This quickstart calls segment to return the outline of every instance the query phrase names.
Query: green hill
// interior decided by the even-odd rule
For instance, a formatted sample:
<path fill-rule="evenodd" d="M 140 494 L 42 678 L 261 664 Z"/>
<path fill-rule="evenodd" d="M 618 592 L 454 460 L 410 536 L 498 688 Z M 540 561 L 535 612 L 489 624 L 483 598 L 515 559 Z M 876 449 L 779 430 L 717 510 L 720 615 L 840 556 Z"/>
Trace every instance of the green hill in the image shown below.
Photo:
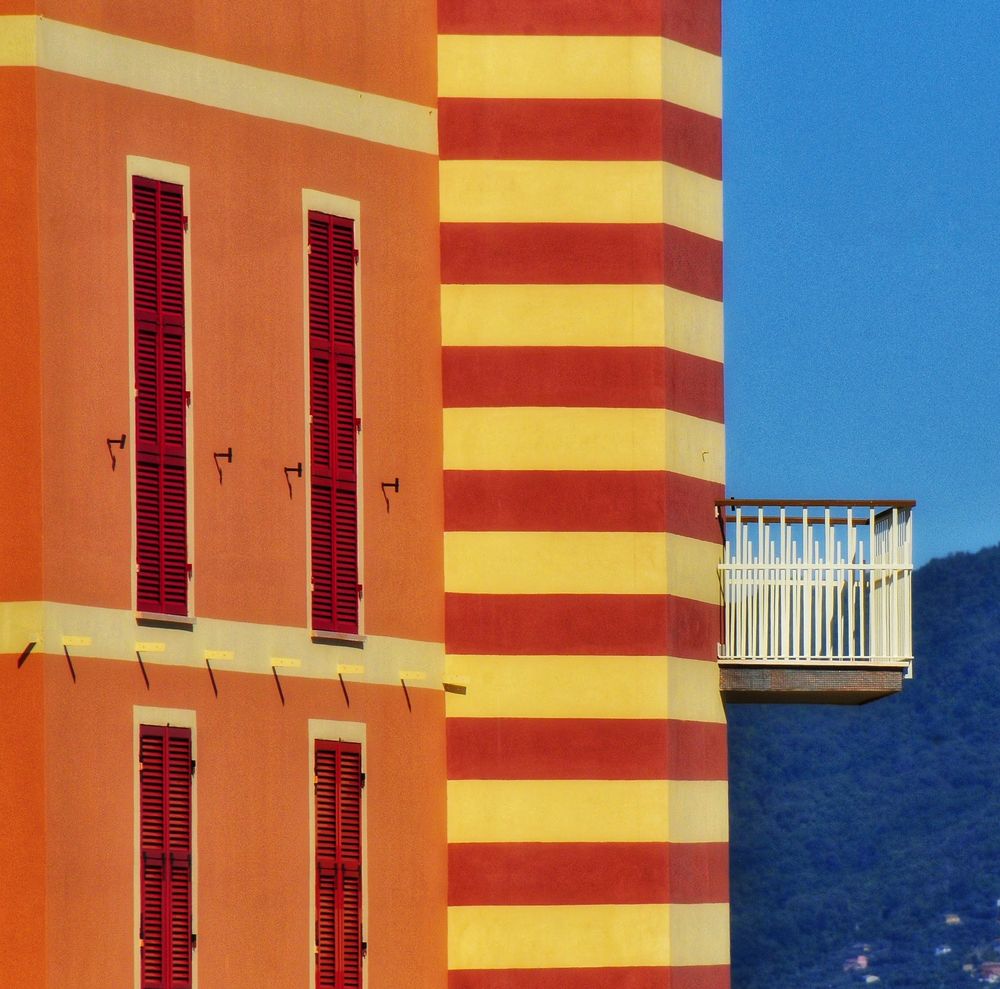
<path fill-rule="evenodd" d="M 915 675 L 900 695 L 859 708 L 732 706 L 729 710 L 734 989 L 815 989 L 863 984 L 863 977 L 878 974 L 880 989 L 912 989 L 974 985 L 962 966 L 990 956 L 989 943 L 1000 936 L 996 905 L 1000 892 L 1000 546 L 932 561 L 917 571 L 914 580 Z M 871 963 L 865 972 L 844 973 L 844 960 L 865 952 Z M 945 924 L 947 914 L 957 914 L 962 923 Z"/>

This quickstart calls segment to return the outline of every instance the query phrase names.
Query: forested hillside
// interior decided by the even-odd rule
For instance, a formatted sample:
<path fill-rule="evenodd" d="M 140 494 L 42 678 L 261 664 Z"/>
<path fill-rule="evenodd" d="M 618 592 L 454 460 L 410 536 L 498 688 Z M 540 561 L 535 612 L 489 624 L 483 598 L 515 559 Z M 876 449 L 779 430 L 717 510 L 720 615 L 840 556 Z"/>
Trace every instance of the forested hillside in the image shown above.
<path fill-rule="evenodd" d="M 901 695 L 858 708 L 739 706 L 729 707 L 734 989 L 815 989 L 862 984 L 874 975 L 885 989 L 973 986 L 985 960 L 1000 957 L 990 946 L 1000 935 L 996 906 L 1000 891 L 1000 546 L 933 561 L 916 571 L 914 591 L 916 678 L 906 683 Z M 867 966 L 845 973 L 845 962 L 864 954 Z"/>

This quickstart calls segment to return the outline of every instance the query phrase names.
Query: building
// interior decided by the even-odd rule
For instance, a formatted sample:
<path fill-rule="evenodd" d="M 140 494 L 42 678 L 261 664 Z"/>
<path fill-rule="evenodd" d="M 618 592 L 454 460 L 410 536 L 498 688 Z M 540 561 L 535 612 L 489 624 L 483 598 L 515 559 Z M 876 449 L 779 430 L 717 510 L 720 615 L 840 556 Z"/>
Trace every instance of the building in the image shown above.
<path fill-rule="evenodd" d="M 729 984 L 726 729 L 720 682 L 719 500 L 724 497 L 721 276 L 721 78 L 719 0 L 545 0 L 360 0 L 352 5 L 104 4 L 81 0 L 7 0 L 0 9 L 3 288 L 0 292 L 0 703 L 6 730 L 0 738 L 0 985 L 33 987 L 412 986 L 457 989 L 595 989 L 612 981 L 632 989 L 721 989 Z"/>

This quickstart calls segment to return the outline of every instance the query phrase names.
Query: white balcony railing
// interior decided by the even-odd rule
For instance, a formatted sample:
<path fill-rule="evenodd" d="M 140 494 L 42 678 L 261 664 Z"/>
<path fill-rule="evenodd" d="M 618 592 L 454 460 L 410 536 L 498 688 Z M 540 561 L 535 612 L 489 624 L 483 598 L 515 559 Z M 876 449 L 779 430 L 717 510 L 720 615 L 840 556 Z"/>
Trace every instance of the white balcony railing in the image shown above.
<path fill-rule="evenodd" d="M 719 648 L 720 662 L 797 663 L 808 661 L 891 664 L 912 662 L 912 501 L 850 502 L 766 502 L 733 500 L 718 502 L 717 510 L 725 537 L 725 554 L 720 568 L 724 602 L 724 639 Z"/>

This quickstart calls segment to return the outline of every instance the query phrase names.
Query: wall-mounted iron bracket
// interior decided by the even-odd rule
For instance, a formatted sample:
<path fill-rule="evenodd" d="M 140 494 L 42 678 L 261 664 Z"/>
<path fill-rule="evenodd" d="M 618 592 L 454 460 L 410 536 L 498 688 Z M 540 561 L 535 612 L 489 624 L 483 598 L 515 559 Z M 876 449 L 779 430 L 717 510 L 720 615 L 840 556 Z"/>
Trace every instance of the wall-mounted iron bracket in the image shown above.
<path fill-rule="evenodd" d="M 301 478 L 303 475 L 303 466 L 301 461 L 295 467 L 285 467 L 284 472 L 289 492 L 289 497 L 292 498 L 292 488 L 290 478 L 293 474 Z"/>
<path fill-rule="evenodd" d="M 387 514 L 390 509 L 390 503 L 388 495 L 388 491 L 391 490 L 398 493 L 400 489 L 399 477 L 396 477 L 393 482 L 381 482 L 382 493 L 386 503 Z"/>
<path fill-rule="evenodd" d="M 230 464 L 233 462 L 233 451 L 231 445 L 226 451 L 213 453 L 213 456 L 221 485 L 223 481 L 223 475 L 220 461 L 224 460 Z"/>
<path fill-rule="evenodd" d="M 112 447 L 117 446 L 120 450 L 124 450 L 126 445 L 126 434 L 124 433 L 118 438 L 107 438 L 106 443 L 111 458 L 112 468 L 113 472 L 116 468 L 117 461 L 114 453 Z"/>

